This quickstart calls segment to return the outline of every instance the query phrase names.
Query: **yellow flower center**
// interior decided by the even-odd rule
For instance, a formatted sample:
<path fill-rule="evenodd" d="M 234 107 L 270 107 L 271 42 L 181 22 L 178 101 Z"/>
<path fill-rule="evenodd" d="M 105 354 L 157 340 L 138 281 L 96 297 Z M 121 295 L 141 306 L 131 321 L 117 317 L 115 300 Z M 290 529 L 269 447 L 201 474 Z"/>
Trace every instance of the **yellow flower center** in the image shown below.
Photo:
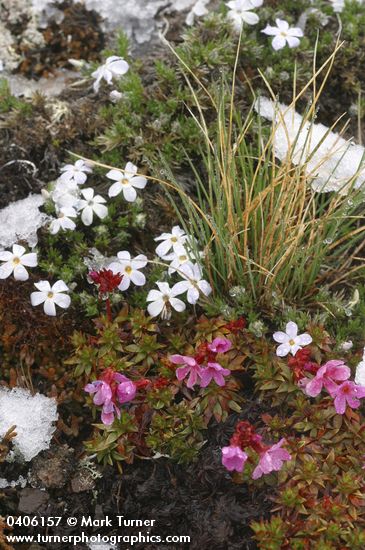
<path fill-rule="evenodd" d="M 49 299 L 53 298 L 54 294 L 51 290 L 50 292 L 47 293 L 47 298 L 51 298 Z"/>
<path fill-rule="evenodd" d="M 290 345 L 293 346 L 295 345 L 295 341 L 292 339 L 290 339 L 289 342 Z"/>
<path fill-rule="evenodd" d="M 166 303 L 169 302 L 169 296 L 168 295 L 164 295 L 163 297 L 163 301 Z"/>
<path fill-rule="evenodd" d="M 20 264 L 20 259 L 18 257 L 14 257 L 13 260 L 13 264 L 16 265 Z"/>
<path fill-rule="evenodd" d="M 171 240 L 171 242 L 176 243 L 178 239 L 176 238 L 178 237 L 172 237 Z"/>
<path fill-rule="evenodd" d="M 183 256 L 179 256 L 179 261 L 182 262 L 186 261 L 187 260 L 187 256 L 185 255 L 181 255 Z"/>
<path fill-rule="evenodd" d="M 133 271 L 132 270 L 131 266 L 126 266 L 125 268 L 125 272 L 128 274 L 129 274 Z"/>
<path fill-rule="evenodd" d="M 125 185 L 129 184 L 129 180 L 128 178 L 124 178 L 121 180 L 121 184 L 124 185 Z"/>

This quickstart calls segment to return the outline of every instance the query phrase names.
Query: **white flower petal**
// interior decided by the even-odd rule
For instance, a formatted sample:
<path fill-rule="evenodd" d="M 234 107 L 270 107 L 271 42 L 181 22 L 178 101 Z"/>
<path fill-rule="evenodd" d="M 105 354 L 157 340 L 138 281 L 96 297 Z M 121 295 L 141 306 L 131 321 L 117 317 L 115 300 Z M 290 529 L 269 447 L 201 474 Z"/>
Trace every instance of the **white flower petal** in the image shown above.
<path fill-rule="evenodd" d="M 191 283 L 188 282 L 190 281 L 180 281 L 174 285 L 171 290 L 171 294 L 172 296 L 176 296 L 181 294 L 185 292 L 190 288 L 191 288 Z"/>
<path fill-rule="evenodd" d="M 21 258 L 21 263 L 26 266 L 30 267 L 34 267 L 37 266 L 37 253 L 30 253 L 23 255 Z"/>
<path fill-rule="evenodd" d="M 71 302 L 71 299 L 69 295 L 61 293 L 58 293 L 54 295 L 53 299 L 55 303 L 56 304 L 61 307 L 61 308 L 66 309 L 70 306 Z"/>
<path fill-rule="evenodd" d="M 136 188 L 141 189 L 145 188 L 146 184 L 147 184 L 147 180 L 145 177 L 139 176 L 134 176 L 136 177 L 132 177 L 130 181 L 132 186 Z"/>
<path fill-rule="evenodd" d="M 112 198 L 120 194 L 123 188 L 120 182 L 116 182 L 109 188 L 108 192 L 108 196 L 111 198 Z"/>
<path fill-rule="evenodd" d="M 133 269 L 141 269 L 143 268 L 147 265 L 148 261 L 147 257 L 143 254 L 140 254 L 134 258 L 131 262 L 131 265 Z"/>
<path fill-rule="evenodd" d="M 146 283 L 146 279 L 144 274 L 136 270 L 135 270 L 131 272 L 130 277 L 131 281 L 137 286 L 142 286 Z"/>
<path fill-rule="evenodd" d="M 249 25 L 254 25 L 258 23 L 259 21 L 259 16 L 253 12 L 249 11 L 245 12 L 243 12 L 241 16 L 244 22 L 248 24 Z"/>
<path fill-rule="evenodd" d="M 100 219 L 104 219 L 108 214 L 108 209 L 105 205 L 101 204 L 95 204 L 93 208 L 93 209 L 96 214 Z"/>
<path fill-rule="evenodd" d="M 287 36 L 286 40 L 290 48 L 294 48 L 299 46 L 300 45 L 300 41 L 299 38 L 291 36 Z"/>
<path fill-rule="evenodd" d="M 24 247 L 17 244 L 14 244 L 13 247 L 13 253 L 16 257 L 20 257 L 24 254 L 26 250 Z"/>
<path fill-rule="evenodd" d="M 295 342 L 300 345 L 303 346 L 309 345 L 312 341 L 312 337 L 309 334 L 305 333 L 300 335 L 295 338 Z"/>
<path fill-rule="evenodd" d="M 126 201 L 130 202 L 134 202 L 136 200 L 137 196 L 137 194 L 134 188 L 132 187 L 128 187 L 124 186 L 123 189 L 123 195 Z"/>
<path fill-rule="evenodd" d="M 42 280 L 37 283 L 34 284 L 35 287 L 42 292 L 48 293 L 47 292 L 51 291 L 51 287 L 49 282 L 44 280 Z"/>
<path fill-rule="evenodd" d="M 52 299 L 46 298 L 44 302 L 44 313 L 50 316 L 56 316 L 56 308 L 54 303 Z"/>
<path fill-rule="evenodd" d="M 202 292 L 205 296 L 209 296 L 212 291 L 212 287 L 211 286 L 208 282 L 204 280 L 200 280 L 198 283 L 198 286 Z"/>
<path fill-rule="evenodd" d="M 14 268 L 14 264 L 11 261 L 5 263 L 0 266 L 0 279 L 5 279 L 9 277 L 12 273 Z"/>
<path fill-rule="evenodd" d="M 106 175 L 108 178 L 116 181 L 119 182 L 123 179 L 123 174 L 122 172 L 118 170 L 112 169 Z"/>
<path fill-rule="evenodd" d="M 156 254 L 161 257 L 165 256 L 171 248 L 172 247 L 172 243 L 168 240 L 165 240 L 158 245 L 156 249 Z"/>
<path fill-rule="evenodd" d="M 42 303 L 46 300 L 46 293 L 42 292 L 32 292 L 30 296 L 32 306 L 36 306 Z"/>
<path fill-rule="evenodd" d="M 298 331 L 298 327 L 296 323 L 291 321 L 289 321 L 286 326 L 286 333 L 290 338 L 294 339 L 297 335 Z"/>
<path fill-rule="evenodd" d="M 194 287 L 190 287 L 187 292 L 187 301 L 191 304 L 196 304 L 199 299 L 199 293 L 198 289 Z"/>
<path fill-rule="evenodd" d="M 14 278 L 17 280 L 21 281 L 25 281 L 29 279 L 29 275 L 27 271 L 23 265 L 21 264 L 19 264 L 15 266 L 14 271 Z"/>
<path fill-rule="evenodd" d="M 92 188 L 86 188 L 81 191 L 81 192 L 85 199 L 88 201 L 92 200 L 94 196 L 94 189 Z"/>
<path fill-rule="evenodd" d="M 66 285 L 64 281 L 60 280 L 57 280 L 53 285 L 51 291 L 52 289 L 52 292 L 56 293 L 69 291 L 69 287 Z"/>
<path fill-rule="evenodd" d="M 149 291 L 149 292 L 146 299 L 148 301 L 154 301 L 162 299 L 162 292 L 158 291 L 160 290 L 153 289 Z"/>
<path fill-rule="evenodd" d="M 6 261 L 6 262 L 12 259 L 13 257 L 13 253 L 9 251 L 0 251 L 0 261 Z"/>
<path fill-rule="evenodd" d="M 165 304 L 164 300 L 160 299 L 152 302 L 147 306 L 148 313 L 153 317 L 158 316 L 162 311 L 165 305 Z"/>
<path fill-rule="evenodd" d="M 285 47 L 286 43 L 286 39 L 282 36 L 280 35 L 276 35 L 272 42 L 272 46 L 276 51 L 281 49 Z"/>
<path fill-rule="evenodd" d="M 291 349 L 291 346 L 288 344 L 290 343 L 284 343 L 277 347 L 276 354 L 277 356 L 282 357 L 287 356 Z"/>
<path fill-rule="evenodd" d="M 285 333 L 281 331 L 278 331 L 273 334 L 273 339 L 278 343 L 284 343 L 288 342 L 289 338 L 289 336 Z"/>
<path fill-rule="evenodd" d="M 185 303 L 181 300 L 177 298 L 172 297 L 170 300 L 170 303 L 173 308 L 178 312 L 181 312 L 185 310 L 186 308 L 186 307 Z"/>
<path fill-rule="evenodd" d="M 83 210 L 82 213 L 81 218 L 84 225 L 88 226 L 92 224 L 93 220 L 93 210 L 90 206 L 86 206 Z"/>
<path fill-rule="evenodd" d="M 125 274 L 124 273 L 123 278 L 119 286 L 118 287 L 119 290 L 124 291 L 128 289 L 130 285 L 130 277 Z"/>

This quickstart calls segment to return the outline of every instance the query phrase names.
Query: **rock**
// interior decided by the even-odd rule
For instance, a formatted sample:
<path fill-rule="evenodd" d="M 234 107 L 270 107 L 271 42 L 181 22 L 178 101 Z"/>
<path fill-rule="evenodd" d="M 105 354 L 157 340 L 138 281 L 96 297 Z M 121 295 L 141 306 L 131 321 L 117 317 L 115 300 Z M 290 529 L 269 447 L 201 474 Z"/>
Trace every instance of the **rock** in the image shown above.
<path fill-rule="evenodd" d="M 49 495 L 44 491 L 39 490 L 41 489 L 25 488 L 20 493 L 20 498 L 18 508 L 19 512 L 27 514 L 35 513 L 38 509 L 47 503 L 49 499 Z"/>
<path fill-rule="evenodd" d="M 95 486 L 95 480 L 92 475 L 90 471 L 86 469 L 80 469 L 71 480 L 71 486 L 72 492 L 77 493 L 93 490 Z"/>
<path fill-rule="evenodd" d="M 30 477 L 32 485 L 35 486 L 49 488 L 59 488 L 63 487 L 68 483 L 71 473 L 74 468 L 73 451 L 66 445 L 65 445 L 58 448 L 52 449 L 38 457 L 34 460 Z"/>

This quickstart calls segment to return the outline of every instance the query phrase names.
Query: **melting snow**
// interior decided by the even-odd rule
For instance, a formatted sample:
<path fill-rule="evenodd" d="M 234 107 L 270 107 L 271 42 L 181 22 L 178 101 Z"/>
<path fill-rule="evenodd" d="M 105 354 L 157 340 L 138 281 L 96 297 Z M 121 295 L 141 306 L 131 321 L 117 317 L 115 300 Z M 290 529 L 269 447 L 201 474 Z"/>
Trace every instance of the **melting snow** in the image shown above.
<path fill-rule="evenodd" d="M 350 141 L 345 140 L 337 133 L 331 132 L 325 125 L 303 121 L 303 117 L 297 113 L 293 108 L 262 97 L 258 99 L 255 105 L 255 110 L 263 117 L 276 123 L 274 140 L 273 144 L 276 157 L 280 160 L 284 160 L 290 151 L 291 161 L 297 165 L 303 165 L 308 175 L 313 178 L 312 185 L 313 190 L 319 192 L 336 191 L 346 195 L 351 184 L 357 189 L 365 183 L 365 148 Z"/>
<path fill-rule="evenodd" d="M 39 207 L 44 204 L 44 197 L 40 194 L 31 194 L 27 198 L 12 203 L 6 207 L 0 210 L 0 248 L 8 248 L 19 241 L 27 241 L 30 247 L 34 247 L 37 243 L 37 230 L 45 225 L 49 220 L 49 216 L 39 211 Z"/>
<path fill-rule="evenodd" d="M 56 401 L 43 395 L 39 394 L 32 395 L 28 390 L 17 388 L 10 390 L 6 388 L 0 388 L 0 440 L 12 426 L 16 426 L 16 437 L 12 439 L 16 452 L 26 461 L 32 460 L 39 452 L 48 448 L 55 429 L 54 423 L 58 418 Z"/>
<path fill-rule="evenodd" d="M 21 488 L 25 488 L 25 487 L 27 483 L 27 479 L 20 475 L 18 479 L 19 480 L 12 481 L 8 481 L 8 480 L 4 478 L 0 478 L 0 489 L 3 489 L 9 487 L 13 488 L 19 485 Z"/>

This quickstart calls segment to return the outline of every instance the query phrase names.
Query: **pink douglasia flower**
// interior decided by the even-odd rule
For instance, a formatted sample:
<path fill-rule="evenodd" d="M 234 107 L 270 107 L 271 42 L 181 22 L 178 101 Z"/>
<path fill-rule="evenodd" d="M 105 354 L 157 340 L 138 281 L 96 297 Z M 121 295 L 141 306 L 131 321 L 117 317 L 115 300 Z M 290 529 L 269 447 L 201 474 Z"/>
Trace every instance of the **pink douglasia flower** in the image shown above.
<path fill-rule="evenodd" d="M 331 360 L 319 368 L 314 378 L 305 384 L 305 393 L 312 397 L 318 397 L 324 386 L 331 396 L 338 387 L 335 382 L 347 380 L 351 374 L 350 368 L 341 360 Z"/>
<path fill-rule="evenodd" d="M 365 387 L 359 386 L 351 381 L 344 381 L 341 385 L 337 386 L 335 390 L 333 390 L 331 396 L 334 397 L 334 403 L 335 409 L 338 414 L 344 414 L 346 409 L 347 404 L 351 409 L 357 409 L 360 405 L 359 398 L 365 397 Z"/>
<path fill-rule="evenodd" d="M 249 456 L 237 446 L 230 445 L 222 448 L 222 463 L 228 471 L 232 471 L 236 470 L 238 472 L 242 472 L 246 461 Z"/>
<path fill-rule="evenodd" d="M 194 385 L 198 383 L 198 377 L 202 377 L 201 376 L 202 369 L 193 357 L 185 356 L 177 354 L 170 356 L 170 361 L 174 364 L 184 365 L 176 370 L 176 375 L 179 381 L 184 380 L 189 373 L 189 377 L 187 383 L 187 388 L 193 388 Z"/>
<path fill-rule="evenodd" d="M 101 421 L 106 425 L 112 425 L 116 414 L 119 419 L 121 413 L 117 403 L 117 402 L 121 404 L 131 401 L 135 396 L 136 392 L 136 385 L 125 376 L 119 373 L 116 373 L 110 369 L 107 369 L 103 374 L 101 380 L 97 380 L 85 386 L 84 391 L 91 394 L 95 394 L 93 400 L 94 404 L 102 407 Z"/>
<path fill-rule="evenodd" d="M 232 345 L 231 341 L 225 338 L 216 337 L 208 346 L 207 346 L 209 350 L 215 353 L 226 353 L 232 346 Z"/>
<path fill-rule="evenodd" d="M 273 471 L 278 471 L 282 468 L 283 462 L 291 459 L 291 456 L 287 450 L 280 448 L 286 441 L 283 437 L 279 442 L 273 445 L 267 450 L 260 455 L 259 463 L 253 472 L 252 477 L 254 479 L 258 479 L 264 474 L 268 474 Z"/>
<path fill-rule="evenodd" d="M 207 387 L 213 379 L 218 386 L 225 386 L 225 381 L 224 376 L 228 376 L 231 372 L 230 370 L 222 367 L 219 363 L 213 362 L 208 362 L 206 368 L 202 368 L 200 373 L 201 381 L 200 386 L 203 388 Z"/>

